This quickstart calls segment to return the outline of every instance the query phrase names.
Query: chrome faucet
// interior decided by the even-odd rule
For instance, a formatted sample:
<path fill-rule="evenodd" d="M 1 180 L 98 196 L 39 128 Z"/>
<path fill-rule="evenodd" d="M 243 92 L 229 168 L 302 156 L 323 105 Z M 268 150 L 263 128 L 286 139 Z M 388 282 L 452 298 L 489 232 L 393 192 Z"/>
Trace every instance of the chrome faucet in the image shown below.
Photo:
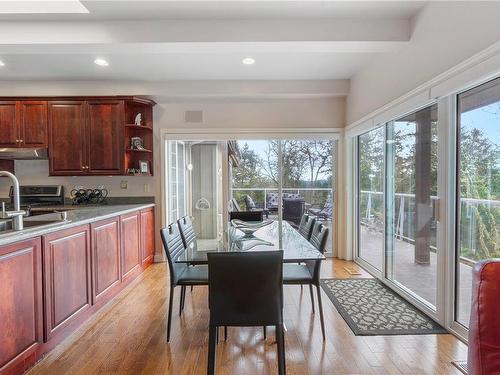
<path fill-rule="evenodd" d="M 0 216 L 1 219 L 12 219 L 13 223 L 13 229 L 18 231 L 23 229 L 23 217 L 27 212 L 20 210 L 20 193 L 19 182 L 15 175 L 7 171 L 0 171 L 0 176 L 4 176 L 8 177 L 12 180 L 13 186 L 14 211 L 5 211 L 5 202 L 2 202 L 2 210 Z"/>

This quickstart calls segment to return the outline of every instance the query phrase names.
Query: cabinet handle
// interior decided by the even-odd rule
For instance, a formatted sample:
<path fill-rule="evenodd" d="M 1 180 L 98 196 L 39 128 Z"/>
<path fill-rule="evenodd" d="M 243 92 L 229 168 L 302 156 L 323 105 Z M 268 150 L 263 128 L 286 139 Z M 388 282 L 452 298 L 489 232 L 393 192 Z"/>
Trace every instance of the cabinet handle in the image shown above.
<path fill-rule="evenodd" d="M 21 138 L 19 141 L 19 143 L 23 143 L 24 142 Z"/>

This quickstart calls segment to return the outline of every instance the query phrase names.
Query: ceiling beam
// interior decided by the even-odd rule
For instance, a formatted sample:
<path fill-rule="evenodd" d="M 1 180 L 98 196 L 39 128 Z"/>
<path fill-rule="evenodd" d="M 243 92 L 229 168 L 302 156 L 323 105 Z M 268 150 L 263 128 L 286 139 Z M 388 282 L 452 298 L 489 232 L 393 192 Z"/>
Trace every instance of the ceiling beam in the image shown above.
<path fill-rule="evenodd" d="M 172 20 L 92 22 L 0 22 L 0 45 L 94 44 L 159 43 L 261 42 L 409 42 L 411 35 L 410 20 L 379 19 L 375 20 L 351 19 L 308 19 L 304 20 Z"/>
<path fill-rule="evenodd" d="M 0 96 L 70 96 L 93 95 L 146 95 L 162 101 L 226 99 L 231 100 L 312 98 L 323 98 L 346 97 L 349 91 L 349 80 L 313 80 L 291 81 L 240 81 L 236 80 L 218 81 L 173 81 L 153 82 L 131 81 L 52 81 L 9 81 L 9 85 L 0 85 Z"/>

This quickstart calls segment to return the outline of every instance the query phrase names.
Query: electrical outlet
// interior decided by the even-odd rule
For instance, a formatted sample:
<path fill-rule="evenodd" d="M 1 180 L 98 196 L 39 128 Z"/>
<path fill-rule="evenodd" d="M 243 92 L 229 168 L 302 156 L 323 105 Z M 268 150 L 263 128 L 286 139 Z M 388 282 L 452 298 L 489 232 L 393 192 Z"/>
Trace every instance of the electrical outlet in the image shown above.
<path fill-rule="evenodd" d="M 150 191 L 150 186 L 147 182 L 145 185 L 144 183 L 144 191 L 145 193 L 149 193 Z"/>
<path fill-rule="evenodd" d="M 122 189 L 126 189 L 128 188 L 128 184 L 127 180 L 121 180 L 120 184 L 120 188 Z"/>

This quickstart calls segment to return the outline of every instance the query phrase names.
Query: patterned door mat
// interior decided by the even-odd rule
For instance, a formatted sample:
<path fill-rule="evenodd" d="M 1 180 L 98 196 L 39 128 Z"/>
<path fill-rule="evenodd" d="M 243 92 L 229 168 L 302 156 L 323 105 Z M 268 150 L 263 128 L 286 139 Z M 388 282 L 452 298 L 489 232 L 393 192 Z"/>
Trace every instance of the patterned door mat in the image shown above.
<path fill-rule="evenodd" d="M 363 336 L 376 335 L 410 335 L 447 333 L 447 331 L 418 309 L 399 296 L 376 279 L 358 278 L 360 279 L 327 279 L 321 280 L 322 287 L 341 315 L 355 334 Z"/>

